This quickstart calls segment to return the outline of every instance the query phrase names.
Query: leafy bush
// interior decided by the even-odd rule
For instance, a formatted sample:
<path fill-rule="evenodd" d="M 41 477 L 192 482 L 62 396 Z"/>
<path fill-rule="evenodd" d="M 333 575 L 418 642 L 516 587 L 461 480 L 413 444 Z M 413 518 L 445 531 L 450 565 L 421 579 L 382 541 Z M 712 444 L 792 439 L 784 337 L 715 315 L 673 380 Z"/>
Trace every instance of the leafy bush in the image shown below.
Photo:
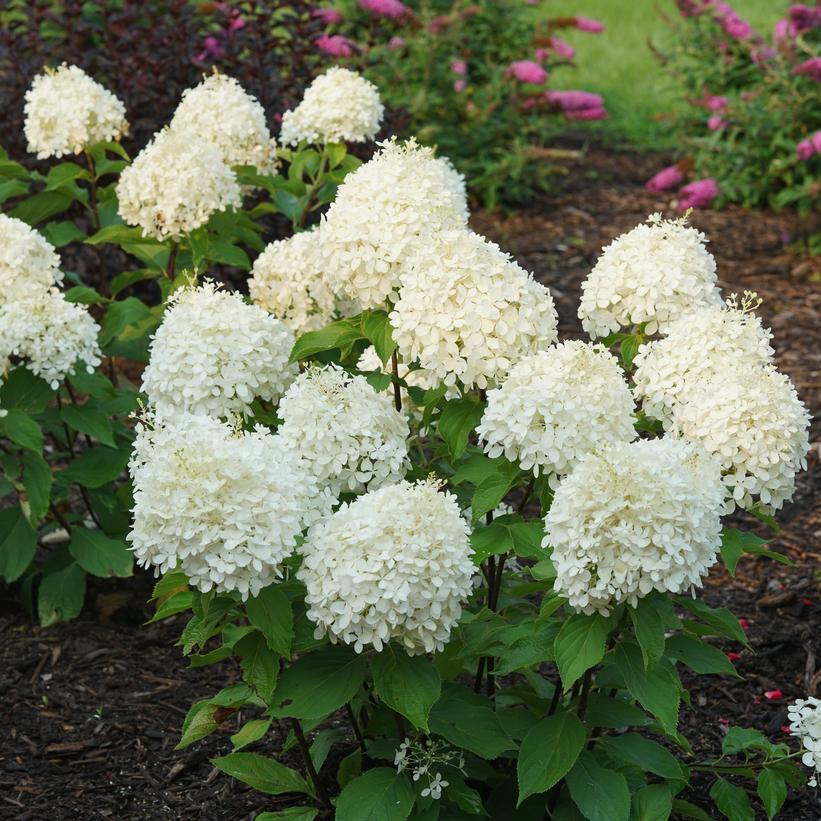
<path fill-rule="evenodd" d="M 676 128 L 691 152 L 696 176 L 714 179 L 718 185 L 718 203 L 734 202 L 751 207 L 791 207 L 806 215 L 818 207 L 821 158 L 815 144 L 821 147 L 821 100 L 819 93 L 821 57 L 821 8 L 792 5 L 786 19 L 778 22 L 772 39 L 757 34 L 724 3 L 683 1 L 678 3 L 683 16 L 677 27 L 678 43 L 669 56 L 668 70 L 681 81 L 692 112 L 678 121 Z"/>

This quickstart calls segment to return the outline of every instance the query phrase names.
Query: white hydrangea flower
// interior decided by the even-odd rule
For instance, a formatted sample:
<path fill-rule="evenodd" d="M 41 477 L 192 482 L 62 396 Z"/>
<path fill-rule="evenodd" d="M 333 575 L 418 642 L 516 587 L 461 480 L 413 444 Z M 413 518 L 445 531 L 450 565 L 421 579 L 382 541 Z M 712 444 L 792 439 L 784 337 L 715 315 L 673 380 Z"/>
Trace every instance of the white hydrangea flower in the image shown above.
<path fill-rule="evenodd" d="M 277 402 L 297 375 L 297 366 L 287 364 L 296 338 L 287 326 L 257 306 L 246 304 L 240 294 L 221 290 L 210 280 L 197 288 L 183 288 L 173 293 L 162 322 L 153 336 L 150 351 L 150 361 L 143 374 L 143 389 L 152 405 L 162 409 L 186 411 L 220 417 L 235 413 L 249 413 L 251 404 L 256 399 Z"/>
<path fill-rule="evenodd" d="M 154 426 L 140 424 L 129 469 L 134 483 L 134 524 L 128 537 L 139 566 L 154 566 L 159 574 L 180 567 L 199 590 L 238 591 L 245 600 L 281 576 L 281 564 L 295 549 L 297 536 L 308 526 L 330 512 L 332 501 L 293 452 L 283 447 L 281 441 L 261 427 L 247 433 L 209 416 L 176 413 Z"/>
<path fill-rule="evenodd" d="M 812 787 L 818 787 L 818 778 L 821 773 L 821 700 L 813 696 L 806 699 L 799 699 L 788 707 L 789 731 L 798 737 L 806 751 L 802 757 L 802 763 L 814 771 L 808 783 Z"/>
<path fill-rule="evenodd" d="M 128 224 L 141 227 L 144 235 L 161 241 L 169 238 L 176 240 L 206 223 L 213 213 L 241 205 L 241 190 L 235 174 L 223 160 L 219 150 L 201 138 L 166 128 L 155 135 L 150 143 L 140 152 L 131 165 L 124 169 L 117 184 L 119 214 Z"/>
<path fill-rule="evenodd" d="M 24 298 L 34 290 L 45 290 L 62 281 L 63 273 L 59 270 L 60 260 L 53 246 L 38 232 L 21 220 L 0 213 L 0 305 L 6 302 Z"/>
<path fill-rule="evenodd" d="M 585 330 L 592 338 L 605 336 L 622 328 L 647 323 L 647 333 L 664 332 L 672 321 L 703 306 L 721 303 L 716 283 L 716 266 L 714 258 L 705 248 L 706 235 L 687 225 L 685 219 L 662 220 L 660 214 L 652 214 L 645 223 L 620 236 L 604 249 L 593 269 L 583 284 L 579 315 Z"/>
<path fill-rule="evenodd" d="M 672 429 L 686 438 L 700 443 L 717 458 L 725 472 L 724 481 L 734 502 L 742 508 L 755 506 L 757 497 L 763 510 L 773 512 L 794 496 L 796 472 L 806 468 L 806 455 L 809 449 L 808 430 L 810 417 L 788 377 L 768 367 L 752 366 L 740 368 L 730 361 L 712 380 L 701 382 L 687 392 L 687 401 L 677 404 L 674 410 Z"/>
<path fill-rule="evenodd" d="M 81 153 L 94 144 L 118 139 L 129 131 L 124 105 L 117 97 L 90 77 L 80 67 L 64 64 L 55 70 L 48 69 L 36 76 L 25 96 L 24 116 L 24 131 L 28 144 L 28 150 L 41 159 Z"/>
<path fill-rule="evenodd" d="M 633 605 L 653 590 L 679 593 L 698 585 L 714 562 L 721 542 L 721 516 L 724 511 L 724 492 L 719 464 L 700 447 L 667 436 L 662 439 L 615 443 L 582 457 L 571 473 L 560 482 L 545 520 L 546 536 L 542 546 L 552 549 L 552 560 L 557 572 L 555 588 L 577 612 L 608 614 L 612 607 L 625 601 Z"/>
<path fill-rule="evenodd" d="M 469 529 L 462 518 L 455 497 L 439 491 L 436 482 L 426 481 L 413 484 L 403 481 L 398 484 L 368 492 L 310 529 L 304 548 L 304 561 L 297 575 L 306 586 L 307 617 L 317 624 L 316 637 L 328 634 L 331 640 L 352 644 L 358 653 L 371 644 L 379 652 L 392 639 L 397 639 L 410 656 L 443 649 L 460 615 L 462 602 L 470 595 L 474 567 L 470 558 Z"/>
<path fill-rule="evenodd" d="M 633 399 L 618 362 L 603 346 L 577 341 L 569 341 L 526 357 L 514 365 L 501 387 L 488 392 L 488 404 L 476 433 L 485 441 L 484 450 L 492 459 L 503 454 L 508 460 L 519 463 L 523 469 L 554 476 L 565 475 L 583 455 L 610 442 L 631 442 L 636 436 L 633 421 Z"/>
<path fill-rule="evenodd" d="M 665 337 L 642 346 L 634 359 L 635 369 L 634 377 L 636 395 L 641 401 L 646 414 L 662 421 L 668 429 L 672 422 L 674 406 L 687 399 L 687 393 L 703 381 L 710 381 L 732 361 L 734 368 L 743 369 L 771 364 L 774 351 L 770 344 L 772 334 L 751 311 L 755 294 L 746 294 L 740 308 L 733 294 L 725 306 L 711 305 L 681 317 L 670 324 Z"/>
<path fill-rule="evenodd" d="M 303 98 L 296 108 L 285 112 L 282 119 L 280 138 L 283 144 L 297 145 L 302 140 L 312 143 L 363 142 L 373 139 L 381 126 L 384 110 L 377 87 L 355 71 L 339 67 L 333 67 L 312 81 L 304 93 Z"/>
<path fill-rule="evenodd" d="M 320 253 L 318 231 L 313 230 L 295 234 L 289 238 L 270 243 L 255 261 L 249 283 L 249 293 L 255 303 L 280 319 L 298 335 L 322 328 L 332 320 L 337 306 L 336 297 L 323 273 Z"/>
<path fill-rule="evenodd" d="M 467 218 L 466 203 L 454 180 L 452 167 L 435 159 L 432 150 L 410 140 L 405 143 L 390 141 L 381 144 L 381 150 L 368 162 L 346 177 L 321 224 L 320 245 L 325 270 L 334 291 L 359 300 L 363 308 L 384 307 L 386 301 L 395 299 L 400 277 L 411 255 L 431 242 L 432 235 L 449 228 L 465 227 Z"/>
<path fill-rule="evenodd" d="M 267 127 L 264 109 L 256 98 L 246 92 L 237 80 L 224 74 L 216 73 L 204 78 L 200 84 L 184 92 L 170 124 L 171 129 L 181 134 L 203 139 L 219 151 L 225 163 L 230 166 L 245 165 L 255 166 L 260 173 L 273 173 L 276 167 L 276 144 Z"/>
<path fill-rule="evenodd" d="M 57 288 L 33 290 L 25 297 L 0 305 L 0 362 L 6 361 L 12 356 L 20 358 L 31 372 L 41 377 L 56 389 L 61 381 L 81 362 L 90 374 L 101 361 L 101 353 L 97 338 L 100 328 L 83 305 L 68 302 Z"/>
<path fill-rule="evenodd" d="M 323 487 L 330 487 L 335 496 L 342 492 L 362 492 L 367 487 L 372 489 L 399 481 L 408 468 L 407 441 L 409 430 L 406 418 L 394 408 L 391 397 L 376 392 L 363 376 L 350 374 L 332 364 L 323 368 L 313 367 L 300 374 L 281 400 L 278 413 L 282 421 L 279 432 L 283 439 L 307 461 Z"/>
<path fill-rule="evenodd" d="M 525 356 L 551 345 L 557 338 L 557 319 L 553 301 L 547 289 L 538 283 L 495 244 L 470 231 L 457 229 L 442 232 L 411 257 L 401 278 L 400 294 L 389 317 L 399 352 L 406 361 L 418 360 L 421 366 L 450 387 L 459 381 L 468 386 L 489 387 L 502 380 L 513 365 Z"/>

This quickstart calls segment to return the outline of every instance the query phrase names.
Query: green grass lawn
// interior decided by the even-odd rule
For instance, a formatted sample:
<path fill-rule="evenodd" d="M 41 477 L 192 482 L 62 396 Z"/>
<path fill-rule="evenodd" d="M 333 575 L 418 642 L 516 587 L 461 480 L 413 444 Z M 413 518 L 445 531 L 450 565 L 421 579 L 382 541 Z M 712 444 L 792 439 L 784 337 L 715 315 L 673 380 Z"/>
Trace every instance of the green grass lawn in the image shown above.
<path fill-rule="evenodd" d="M 577 69 L 558 70 L 551 82 L 552 88 L 577 88 L 598 92 L 604 96 L 612 118 L 596 126 L 614 138 L 627 140 L 640 146 L 670 146 L 673 139 L 664 118 L 682 104 L 674 79 L 660 65 L 648 46 L 649 41 L 662 52 L 672 39 L 672 31 L 666 20 L 678 20 L 678 11 L 673 0 L 543 0 L 541 7 L 543 13 L 552 17 L 577 14 L 595 18 L 604 23 L 606 31 L 600 36 L 567 29 L 560 34 L 577 49 Z M 776 20 L 783 15 L 789 4 L 786 0 L 730 0 L 738 12 L 761 32 L 769 35 Z"/>

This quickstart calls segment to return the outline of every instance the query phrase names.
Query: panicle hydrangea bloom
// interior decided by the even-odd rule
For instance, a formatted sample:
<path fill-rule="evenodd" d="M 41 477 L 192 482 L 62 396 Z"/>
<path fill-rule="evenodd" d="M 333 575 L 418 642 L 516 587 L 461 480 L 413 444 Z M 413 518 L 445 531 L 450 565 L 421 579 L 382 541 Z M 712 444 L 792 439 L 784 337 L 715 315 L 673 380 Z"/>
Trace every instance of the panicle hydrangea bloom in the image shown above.
<path fill-rule="evenodd" d="M 809 447 L 808 437 L 809 415 L 788 377 L 771 368 L 752 365 L 741 367 L 731 359 L 711 380 L 703 380 L 687 392 L 687 400 L 674 407 L 672 430 L 700 443 L 717 458 L 725 472 L 724 481 L 735 504 L 746 509 L 754 506 L 756 496 L 762 509 L 773 512 L 793 497 L 795 486 L 795 474 L 806 467 L 806 457 Z"/>
<path fill-rule="evenodd" d="M 186 411 L 218 417 L 247 412 L 255 398 L 277 402 L 297 375 L 297 366 L 287 364 L 295 339 L 293 332 L 283 323 L 256 305 L 247 305 L 239 294 L 220 290 L 208 280 L 201 287 L 180 289 L 172 295 L 162 322 L 152 338 L 149 363 L 143 374 L 143 388 L 151 404 L 160 409 Z"/>
<path fill-rule="evenodd" d="M 494 244 L 465 228 L 442 232 L 418 249 L 410 260 L 401 278 L 400 295 L 389 317 L 399 351 L 405 361 L 419 360 L 421 366 L 450 387 L 460 380 L 464 385 L 485 388 L 499 382 L 518 360 L 553 343 L 557 336 L 557 317 L 550 293 Z"/>
<path fill-rule="evenodd" d="M 477 431 L 486 452 L 492 459 L 503 454 L 508 460 L 519 463 L 523 469 L 554 476 L 566 475 L 583 455 L 610 442 L 631 442 L 636 436 L 633 421 L 633 398 L 617 360 L 603 346 L 577 341 L 569 341 L 526 357 L 513 366 L 501 387 L 489 392 L 487 407 Z"/>
<path fill-rule="evenodd" d="M 296 145 L 303 140 L 313 143 L 360 142 L 371 140 L 379 130 L 384 112 L 384 108 L 375 85 L 354 71 L 339 67 L 333 67 L 314 80 L 304 93 L 302 100 L 296 108 L 285 112 L 282 121 L 280 137 L 282 143 Z"/>
<path fill-rule="evenodd" d="M 300 462 L 298 457 L 262 427 L 245 433 L 228 423 L 207 416 L 178 413 L 140 425 L 129 467 L 134 484 L 134 523 L 128 538 L 140 566 L 154 566 L 159 574 L 180 567 L 199 590 L 238 591 L 244 599 L 255 594 L 281 575 L 281 563 L 294 551 L 297 536 L 308 526 L 330 512 L 332 500 Z"/>
<path fill-rule="evenodd" d="M 118 139 L 128 131 L 124 105 L 115 95 L 96 82 L 77 66 L 64 64 L 55 70 L 49 69 L 35 77 L 30 88 L 25 94 L 24 129 L 29 151 L 35 153 L 39 159 L 82 153 L 86 149 L 97 143 Z"/>
<path fill-rule="evenodd" d="M 724 511 L 724 489 L 718 463 L 700 447 L 667 436 L 656 440 L 641 440 L 631 443 L 616 443 L 583 456 L 571 473 L 561 481 L 545 520 L 546 536 L 542 545 L 552 547 L 552 559 L 557 572 L 555 588 L 577 612 L 608 614 L 611 608 L 624 601 L 633 605 L 652 591 L 681 593 L 696 585 L 714 563 L 721 541 L 721 516 Z"/>
<path fill-rule="evenodd" d="M 799 699 L 788 708 L 788 715 L 790 732 L 799 738 L 806 752 L 802 755 L 802 763 L 814 771 L 808 783 L 812 787 L 818 787 L 818 778 L 821 773 L 821 700 L 813 696 L 806 699 Z"/>
<path fill-rule="evenodd" d="M 714 258 L 705 248 L 706 236 L 695 229 L 687 226 L 685 220 L 662 220 L 660 214 L 653 214 L 645 223 L 620 236 L 604 249 L 593 269 L 583 284 L 579 315 L 584 328 L 593 338 L 607 336 L 623 327 L 647 323 L 647 333 L 664 332 L 673 320 L 702 306 L 721 302 L 716 283 L 716 267 Z"/>
<path fill-rule="evenodd" d="M 165 128 L 140 152 L 131 165 L 123 170 L 117 185 L 120 215 L 128 224 L 141 227 L 144 235 L 161 241 L 170 238 L 175 240 L 205 224 L 213 213 L 241 205 L 241 190 L 235 175 L 223 159 L 219 150 L 201 138 Z"/>
<path fill-rule="evenodd" d="M 351 375 L 332 365 L 324 368 L 310 368 L 298 376 L 280 402 L 278 414 L 283 421 L 278 431 L 287 444 L 304 458 L 323 487 L 330 487 L 335 496 L 343 492 L 360 492 L 400 481 L 408 466 L 407 446 L 408 424 L 403 415 L 397 412 L 389 395 L 377 393 L 362 375 Z"/>
<path fill-rule="evenodd" d="M 674 406 L 687 399 L 687 392 L 703 380 L 711 380 L 731 362 L 738 368 L 765 366 L 772 362 L 771 331 L 763 327 L 760 319 L 752 312 L 761 303 L 752 292 L 745 292 L 740 305 L 733 294 L 724 306 L 711 305 L 681 317 L 669 324 L 666 337 L 644 344 L 634 358 L 635 371 L 634 375 L 635 391 L 647 415 L 660 420 L 668 427 L 672 422 Z"/>
<path fill-rule="evenodd" d="M 400 275 L 406 266 L 410 255 L 430 242 L 431 235 L 446 229 L 466 226 L 467 210 L 460 175 L 447 163 L 435 160 L 432 149 L 418 145 L 413 139 L 403 144 L 392 140 L 382 144 L 381 149 L 371 160 L 346 177 L 321 224 L 321 249 L 325 271 L 334 290 L 356 298 L 364 308 L 382 307 L 387 299 L 395 298 Z"/>
<path fill-rule="evenodd" d="M 264 110 L 256 98 L 246 92 L 237 80 L 224 74 L 215 73 L 205 78 L 198 86 L 185 90 L 169 127 L 178 133 L 202 139 L 217 149 L 228 166 L 253 165 L 262 173 L 272 173 L 276 167 L 276 145 L 268 129 Z"/>
<path fill-rule="evenodd" d="M 38 232 L 21 220 L 0 213 L 0 304 L 25 297 L 34 290 L 45 290 L 62 281 L 64 275 L 59 269 L 60 260 L 53 246 Z"/>
<path fill-rule="evenodd" d="M 296 576 L 306 585 L 307 617 L 317 624 L 316 637 L 328 634 L 331 641 L 352 644 L 358 653 L 371 644 L 379 652 L 393 638 L 411 655 L 442 650 L 461 614 L 461 605 L 471 592 L 471 581 L 475 568 L 470 558 L 469 529 L 462 517 L 454 495 L 438 491 L 437 482 L 425 481 L 414 484 L 403 482 L 373 491 L 369 491 L 310 529 L 303 549 L 304 561 Z"/>
<path fill-rule="evenodd" d="M 332 319 L 336 306 L 336 298 L 324 275 L 318 244 L 320 240 L 318 231 L 312 230 L 296 234 L 286 239 L 270 243 L 255 261 L 249 283 L 249 293 L 254 302 L 281 320 L 298 335 L 324 327 Z"/>
<path fill-rule="evenodd" d="M 0 364 L 6 361 L 12 356 L 19 357 L 30 371 L 41 377 L 56 389 L 63 378 L 73 372 L 78 362 L 82 362 L 90 374 L 101 361 L 101 354 L 97 339 L 99 327 L 83 305 L 68 302 L 57 288 L 34 290 L 26 296 L 0 305 Z"/>

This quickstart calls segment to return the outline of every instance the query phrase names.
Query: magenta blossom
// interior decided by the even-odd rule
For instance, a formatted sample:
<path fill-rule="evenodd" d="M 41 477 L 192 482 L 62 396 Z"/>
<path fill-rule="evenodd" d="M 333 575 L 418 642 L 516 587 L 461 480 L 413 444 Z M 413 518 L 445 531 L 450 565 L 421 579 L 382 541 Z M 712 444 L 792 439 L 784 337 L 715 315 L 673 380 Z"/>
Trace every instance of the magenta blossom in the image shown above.
<path fill-rule="evenodd" d="M 717 131 L 722 129 L 726 127 L 727 121 L 719 114 L 715 114 L 709 118 L 707 123 L 709 131 Z"/>
<path fill-rule="evenodd" d="M 645 183 L 645 189 L 656 194 L 673 188 L 681 184 L 683 180 L 683 175 L 678 166 L 672 165 L 661 170 Z"/>
<path fill-rule="evenodd" d="M 595 108 L 591 108 L 574 111 L 564 111 L 566 119 L 573 120 L 590 121 L 607 119 L 609 115 L 607 111 L 602 107 Z"/>
<path fill-rule="evenodd" d="M 681 16 L 687 18 L 687 17 L 698 16 L 704 12 L 704 4 L 693 0 L 676 0 Z"/>
<path fill-rule="evenodd" d="M 550 54 L 549 50 L 543 47 L 537 47 L 534 52 L 535 59 L 539 62 L 544 62 L 549 58 Z"/>
<path fill-rule="evenodd" d="M 359 5 L 365 10 L 374 15 L 394 19 L 398 19 L 410 13 L 410 9 L 400 0 L 359 0 Z"/>
<path fill-rule="evenodd" d="M 719 188 L 714 178 L 706 178 L 705 179 L 694 181 L 682 187 L 679 192 L 678 210 L 684 211 L 690 208 L 703 208 L 709 206 L 719 193 Z"/>
<path fill-rule="evenodd" d="M 813 57 L 795 66 L 792 73 L 799 75 L 806 75 L 817 82 L 821 82 L 821 57 Z"/>
<path fill-rule="evenodd" d="M 729 37 L 738 40 L 743 40 L 748 39 L 753 36 L 754 32 L 750 24 L 743 20 L 729 4 L 725 2 L 717 2 L 714 4 L 715 12 L 715 19 Z"/>
<path fill-rule="evenodd" d="M 707 100 L 706 105 L 709 110 L 719 112 L 723 111 L 727 107 L 728 101 L 725 96 L 712 95 Z"/>
<path fill-rule="evenodd" d="M 508 68 L 507 73 L 519 82 L 537 85 L 546 81 L 548 77 L 548 73 L 542 66 L 535 62 L 530 60 L 520 60 L 512 62 Z"/>
<path fill-rule="evenodd" d="M 203 50 L 195 57 L 195 61 L 201 63 L 211 59 L 219 59 L 225 55 L 225 50 L 219 38 L 213 35 L 209 35 L 203 39 Z"/>
<path fill-rule="evenodd" d="M 582 16 L 577 16 L 575 19 L 575 25 L 577 29 L 585 32 L 598 34 L 604 32 L 604 25 L 600 22 L 594 19 Z"/>
<path fill-rule="evenodd" d="M 796 147 L 796 153 L 799 159 L 806 161 L 816 154 L 821 154 L 821 131 L 816 131 L 812 136 L 798 143 Z"/>
<path fill-rule="evenodd" d="M 762 47 L 758 47 L 751 49 L 751 59 L 754 64 L 759 67 L 772 60 L 776 55 L 776 51 L 769 47 L 764 46 Z"/>
<path fill-rule="evenodd" d="M 558 37 L 552 36 L 550 39 L 550 48 L 560 57 L 567 60 L 572 60 L 575 55 L 575 49 L 570 44 Z"/>
<path fill-rule="evenodd" d="M 317 47 L 323 52 L 332 56 L 341 57 L 349 57 L 353 55 L 353 44 L 349 39 L 341 35 L 330 35 L 324 34 L 316 40 Z"/>
<path fill-rule="evenodd" d="M 773 32 L 773 37 L 774 41 L 778 42 L 786 39 L 795 37 L 797 33 L 794 24 L 788 20 L 781 19 L 776 21 Z"/>
<path fill-rule="evenodd" d="M 229 34 L 240 30 L 246 26 L 246 21 L 238 12 L 234 12 L 231 16 L 228 22 L 227 27 Z"/>
<path fill-rule="evenodd" d="M 400 36 L 394 36 L 390 38 L 388 44 L 388 48 L 393 51 L 401 49 L 405 47 L 406 43 L 405 39 Z"/>
<path fill-rule="evenodd" d="M 450 69 L 452 73 L 458 75 L 463 76 L 467 74 L 468 68 L 466 61 L 459 59 L 453 59 L 450 64 Z"/>
<path fill-rule="evenodd" d="M 578 90 L 568 90 L 564 91 L 549 91 L 544 94 L 547 101 L 556 105 L 566 114 L 570 112 L 576 112 L 586 110 L 603 108 L 604 104 L 603 98 L 599 95 L 594 93 Z"/>
<path fill-rule="evenodd" d="M 466 87 L 466 80 L 462 78 L 458 78 L 460 79 L 455 80 L 453 84 L 453 90 L 458 93 L 460 93 L 464 91 Z"/>
<path fill-rule="evenodd" d="M 312 16 L 318 18 L 326 25 L 330 25 L 339 23 L 344 19 L 342 14 L 337 8 L 318 8 L 312 11 Z"/>
<path fill-rule="evenodd" d="M 795 34 L 799 34 L 821 26 L 821 7 L 811 7 L 804 4 L 795 4 L 790 7 L 788 14 L 791 23 L 792 23 Z"/>

